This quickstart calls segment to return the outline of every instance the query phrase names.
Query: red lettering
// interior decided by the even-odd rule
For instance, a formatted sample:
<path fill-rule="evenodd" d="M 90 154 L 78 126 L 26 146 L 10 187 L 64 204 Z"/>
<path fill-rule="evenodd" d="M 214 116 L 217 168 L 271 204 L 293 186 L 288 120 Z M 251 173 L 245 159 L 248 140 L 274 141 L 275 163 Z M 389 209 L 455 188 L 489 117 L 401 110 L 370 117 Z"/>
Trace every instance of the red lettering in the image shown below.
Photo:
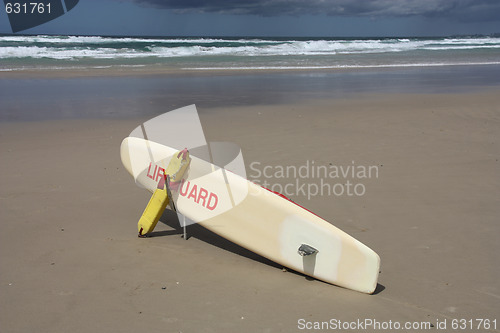
<path fill-rule="evenodd" d="M 183 179 L 180 186 L 179 192 L 181 196 L 186 196 L 189 189 L 190 183 L 189 181 L 188 181 L 186 186 L 184 186 L 185 183 L 185 182 Z M 183 190 L 183 186 L 184 188 L 184 192 Z"/>
<path fill-rule="evenodd" d="M 208 199 L 208 202 L 206 208 L 210 210 L 214 210 L 216 207 L 218 203 L 218 198 L 216 194 L 212 193 L 210 193 L 210 195 Z M 213 198 L 214 200 L 213 204 L 211 204 L 212 200 Z"/>
<path fill-rule="evenodd" d="M 150 173 L 150 171 L 152 163 L 150 163 L 148 168 L 147 177 L 151 178 L 152 180 L 153 178 L 153 177 Z"/>
<path fill-rule="evenodd" d="M 165 171 L 162 167 L 158 167 L 157 170 L 156 177 L 156 181 L 158 181 L 162 176 L 163 178 L 164 172 Z"/>
<path fill-rule="evenodd" d="M 180 195 L 186 197 L 187 195 L 187 199 L 193 199 L 194 202 L 203 206 L 210 210 L 214 210 L 217 206 L 218 202 L 218 198 L 216 194 L 208 191 L 204 188 L 200 186 L 198 190 L 197 184 L 191 184 L 188 180 L 187 184 L 183 179 L 181 183 L 180 182 L 179 193 Z"/>
<path fill-rule="evenodd" d="M 203 201 L 202 206 L 205 206 L 205 201 L 208 195 L 208 191 L 205 189 L 201 187 L 200 188 L 197 200 L 195 201 L 199 204 L 200 203 L 200 199 L 204 200 Z"/>
<path fill-rule="evenodd" d="M 198 185 L 194 184 L 187 199 L 193 198 L 196 203 L 197 190 L 197 186 Z"/>
<path fill-rule="evenodd" d="M 155 164 L 155 168 L 154 171 L 152 175 L 153 176 L 152 179 L 154 180 L 155 177 L 157 173 L 157 167 Z"/>
<path fill-rule="evenodd" d="M 157 188 L 160 189 L 164 189 L 165 185 L 166 177 L 161 177 L 158 183 Z"/>

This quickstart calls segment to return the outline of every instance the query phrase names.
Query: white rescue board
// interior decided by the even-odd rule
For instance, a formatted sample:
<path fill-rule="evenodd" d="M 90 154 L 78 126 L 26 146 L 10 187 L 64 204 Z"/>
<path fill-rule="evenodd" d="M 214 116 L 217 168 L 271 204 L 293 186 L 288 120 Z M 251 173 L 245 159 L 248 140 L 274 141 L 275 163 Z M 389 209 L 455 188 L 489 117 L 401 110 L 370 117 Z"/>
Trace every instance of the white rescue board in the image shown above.
<path fill-rule="evenodd" d="M 233 242 L 249 250 L 291 269 L 326 282 L 365 293 L 373 293 L 377 285 L 380 262 L 379 256 L 365 245 L 310 211 L 266 189 L 211 163 L 191 155 L 191 162 L 181 185 L 172 194 L 178 212 L 192 221 Z M 154 191 L 164 170 L 177 149 L 145 139 L 134 137 L 128 137 L 123 140 L 121 147 L 121 158 L 125 167 L 138 183 L 150 191 Z"/>

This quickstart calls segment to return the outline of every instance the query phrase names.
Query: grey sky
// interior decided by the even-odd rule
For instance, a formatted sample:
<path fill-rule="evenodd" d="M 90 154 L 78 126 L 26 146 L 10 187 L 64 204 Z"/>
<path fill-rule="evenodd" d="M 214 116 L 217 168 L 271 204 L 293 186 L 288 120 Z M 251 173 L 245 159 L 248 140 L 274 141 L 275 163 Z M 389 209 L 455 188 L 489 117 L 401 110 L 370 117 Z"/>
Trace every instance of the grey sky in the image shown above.
<path fill-rule="evenodd" d="M 311 14 L 325 14 L 331 16 L 376 17 L 384 16 L 389 17 L 422 16 L 427 17 L 445 17 L 460 20 L 473 20 L 480 21 L 499 20 L 498 15 L 500 11 L 500 1 L 496 0 L 373 0 L 369 1 L 365 0 L 231 0 L 131 0 L 137 3 L 151 7 L 171 9 L 178 13 L 185 13 L 192 12 L 249 15 L 274 16 L 293 15 L 297 16 Z"/>
<path fill-rule="evenodd" d="M 500 33 L 500 0 L 296 0 L 82 0 L 75 8 L 66 14 L 50 22 L 23 32 L 33 34 L 62 34 L 180 36 L 296 36 L 339 37 L 354 36 L 438 36 Z M 11 33 L 6 14 L 3 10 L 0 14 L 0 33 Z"/>

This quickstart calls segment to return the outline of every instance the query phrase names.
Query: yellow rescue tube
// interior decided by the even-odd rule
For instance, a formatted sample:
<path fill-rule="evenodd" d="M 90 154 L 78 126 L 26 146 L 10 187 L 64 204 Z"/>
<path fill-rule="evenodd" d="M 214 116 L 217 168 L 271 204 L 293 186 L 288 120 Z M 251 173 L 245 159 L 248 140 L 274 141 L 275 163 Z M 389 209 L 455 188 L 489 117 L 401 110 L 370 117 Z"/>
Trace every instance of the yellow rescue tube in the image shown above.
<path fill-rule="evenodd" d="M 171 190 L 177 190 L 179 185 L 181 182 L 185 172 L 189 166 L 191 159 L 188 151 L 186 148 L 181 151 L 178 151 L 172 158 L 169 163 L 166 170 L 165 169 L 165 174 L 169 176 L 170 180 L 169 186 Z"/>
<path fill-rule="evenodd" d="M 167 205 L 169 200 L 166 188 L 161 189 L 156 189 L 153 194 L 138 223 L 138 228 L 139 236 L 143 236 L 153 231 L 157 224 Z"/>
<path fill-rule="evenodd" d="M 153 231 L 170 200 L 168 194 L 169 190 L 177 190 L 184 174 L 191 160 L 187 148 L 174 154 L 158 184 L 158 188 L 154 192 L 151 198 L 138 223 L 139 238 Z M 165 184 L 167 180 L 169 180 L 168 184 Z"/>

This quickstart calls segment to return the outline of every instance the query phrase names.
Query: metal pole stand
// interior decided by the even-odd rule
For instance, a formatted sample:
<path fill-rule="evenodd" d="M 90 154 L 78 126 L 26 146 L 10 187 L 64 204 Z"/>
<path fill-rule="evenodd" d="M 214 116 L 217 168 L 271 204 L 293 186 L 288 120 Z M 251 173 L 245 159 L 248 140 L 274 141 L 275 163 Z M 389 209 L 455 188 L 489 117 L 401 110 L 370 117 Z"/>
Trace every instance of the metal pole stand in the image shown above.
<path fill-rule="evenodd" d="M 187 239 L 187 235 L 186 220 L 183 214 L 183 237 L 186 241 Z"/>

